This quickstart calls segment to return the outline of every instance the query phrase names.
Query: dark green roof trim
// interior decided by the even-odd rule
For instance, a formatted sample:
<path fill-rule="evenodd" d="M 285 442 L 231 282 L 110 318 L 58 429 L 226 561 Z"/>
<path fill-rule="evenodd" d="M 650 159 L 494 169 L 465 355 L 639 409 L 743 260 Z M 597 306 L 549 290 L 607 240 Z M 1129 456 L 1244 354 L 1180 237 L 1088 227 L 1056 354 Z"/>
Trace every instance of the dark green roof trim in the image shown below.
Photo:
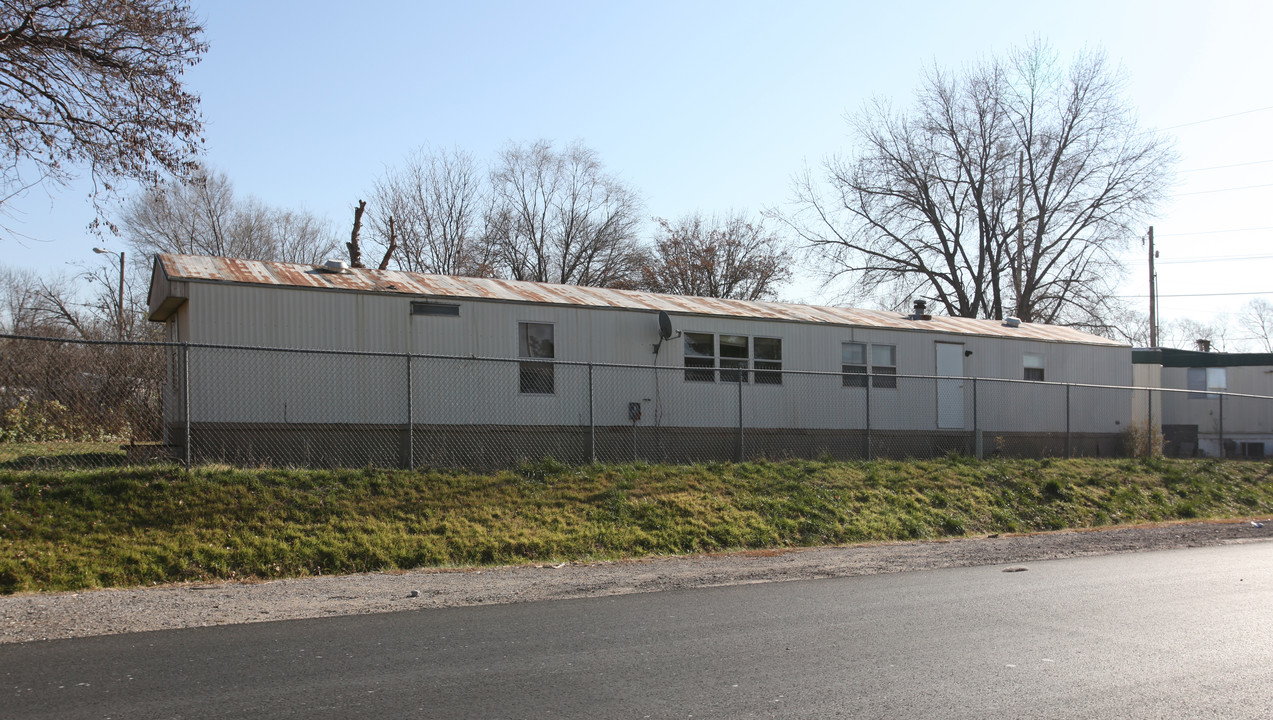
<path fill-rule="evenodd" d="M 1231 367 L 1254 366 L 1273 366 L 1273 353 L 1236 353 L 1206 352 L 1168 348 L 1138 348 L 1132 350 L 1132 363 L 1137 364 L 1159 364 L 1165 367 Z"/>

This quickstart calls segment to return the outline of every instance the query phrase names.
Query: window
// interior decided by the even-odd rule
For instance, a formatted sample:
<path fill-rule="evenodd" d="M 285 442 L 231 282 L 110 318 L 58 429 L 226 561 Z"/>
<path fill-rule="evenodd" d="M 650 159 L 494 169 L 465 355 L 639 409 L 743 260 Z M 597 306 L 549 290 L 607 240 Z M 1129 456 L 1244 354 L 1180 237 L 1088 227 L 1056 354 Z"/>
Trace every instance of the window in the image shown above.
<path fill-rule="evenodd" d="M 717 367 L 720 382 L 747 383 L 754 377 L 754 382 L 759 384 L 782 385 L 782 359 L 781 338 L 754 338 L 743 335 L 700 333 L 686 332 L 684 336 L 684 377 L 686 381 L 712 382 L 717 379 Z"/>
<path fill-rule="evenodd" d="M 713 334 L 693 333 L 686 332 L 684 336 L 684 364 L 686 368 L 684 375 L 685 380 L 691 381 L 714 382 L 716 362 L 715 351 L 715 338 Z M 711 368 L 709 369 L 690 369 L 692 368 Z"/>
<path fill-rule="evenodd" d="M 1188 398 L 1195 399 L 1214 399 L 1219 396 L 1213 393 L 1224 392 L 1227 388 L 1227 373 L 1226 368 L 1187 368 L 1187 389 L 1191 391 Z"/>
<path fill-rule="evenodd" d="M 782 385 L 782 359 L 781 338 L 753 338 L 754 362 L 754 380 L 756 384 Z"/>
<path fill-rule="evenodd" d="M 866 345 L 862 343 L 842 343 L 842 386 L 847 387 L 867 387 L 867 378 Z"/>
<path fill-rule="evenodd" d="M 1206 368 L 1207 390 L 1213 393 L 1227 391 L 1227 372 L 1226 368 Z"/>
<path fill-rule="evenodd" d="M 720 382 L 747 382 L 748 375 L 746 371 L 749 365 L 749 348 L 748 337 L 736 335 L 722 335 L 718 336 L 720 356 Z"/>
<path fill-rule="evenodd" d="M 411 315 L 440 316 L 451 316 L 458 317 L 460 314 L 460 306 L 457 304 L 452 304 L 428 302 L 411 302 Z"/>
<path fill-rule="evenodd" d="M 1045 381 L 1045 373 L 1042 354 L 1026 353 L 1023 356 L 1023 379 L 1029 381 Z"/>
<path fill-rule="evenodd" d="M 551 360 L 555 358 L 554 335 L 554 325 L 543 323 L 519 323 L 519 357 Z M 550 362 L 537 362 L 521 361 L 519 365 L 519 389 L 521 393 L 534 394 L 553 394 L 555 390 L 554 364 Z"/>
<path fill-rule="evenodd" d="M 872 386 L 876 388 L 897 388 L 896 349 L 894 345 L 883 345 L 871 344 L 871 371 L 873 375 Z"/>
<path fill-rule="evenodd" d="M 870 367 L 867 363 L 868 345 L 864 343 L 842 343 L 842 387 L 867 387 L 867 372 L 873 373 L 872 388 L 897 388 L 896 349 L 895 345 L 869 344 Z"/>

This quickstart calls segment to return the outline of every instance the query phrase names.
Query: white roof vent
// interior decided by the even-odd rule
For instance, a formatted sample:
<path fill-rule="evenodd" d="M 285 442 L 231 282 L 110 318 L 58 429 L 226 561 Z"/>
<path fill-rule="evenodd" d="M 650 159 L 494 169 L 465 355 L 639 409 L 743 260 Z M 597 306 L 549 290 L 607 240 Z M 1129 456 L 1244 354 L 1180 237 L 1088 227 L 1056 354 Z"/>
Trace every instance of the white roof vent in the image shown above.
<path fill-rule="evenodd" d="M 349 267 L 347 262 L 337 259 L 328 259 L 318 269 L 325 272 L 343 274 L 349 272 Z"/>
<path fill-rule="evenodd" d="M 1011 328 L 1015 328 L 1019 327 L 1021 323 L 1020 319 L 1014 316 L 1010 316 L 1004 319 L 1004 325 Z"/>

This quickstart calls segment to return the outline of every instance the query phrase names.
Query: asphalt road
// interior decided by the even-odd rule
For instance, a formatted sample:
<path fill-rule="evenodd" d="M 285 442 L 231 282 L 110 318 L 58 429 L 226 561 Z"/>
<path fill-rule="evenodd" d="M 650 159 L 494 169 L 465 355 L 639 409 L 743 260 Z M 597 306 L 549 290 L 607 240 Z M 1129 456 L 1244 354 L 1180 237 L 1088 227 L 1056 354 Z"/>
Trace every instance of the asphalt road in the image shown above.
<path fill-rule="evenodd" d="M 1164 717 L 1268 718 L 1273 701 L 1273 543 L 1261 543 L 1030 563 L 1021 573 L 996 566 L 617 596 L 608 598 L 461 608 L 134 634 L 0 646 L 0 718 L 372 717 L 397 718 L 614 717 L 634 718 L 869 717 L 981 718 Z"/>

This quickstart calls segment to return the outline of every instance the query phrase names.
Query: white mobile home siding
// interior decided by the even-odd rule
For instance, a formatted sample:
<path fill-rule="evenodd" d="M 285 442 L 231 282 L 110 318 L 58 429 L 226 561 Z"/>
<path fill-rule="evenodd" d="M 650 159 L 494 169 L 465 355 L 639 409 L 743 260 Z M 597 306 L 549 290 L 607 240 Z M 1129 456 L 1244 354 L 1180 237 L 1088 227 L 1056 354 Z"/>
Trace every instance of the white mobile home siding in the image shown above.
<path fill-rule="evenodd" d="M 199 343 L 485 358 L 516 358 L 518 322 L 552 323 L 558 362 L 653 365 L 658 316 L 650 311 L 550 305 L 458 298 L 433 299 L 460 307 L 460 317 L 411 315 L 413 296 L 189 281 L 184 289 L 188 300 L 175 314 L 182 340 Z M 1129 386 L 1132 378 L 1129 347 L 1062 342 L 673 313 L 673 324 L 678 331 L 781 338 L 783 369 L 827 373 L 831 375 L 786 375 L 781 386 L 751 384 L 744 387 L 744 423 L 750 427 L 857 428 L 865 423 L 865 390 L 840 384 L 841 342 L 895 344 L 899 375 L 934 375 L 936 342 L 961 343 L 966 350 L 964 375 L 1021 380 L 1024 353 L 1043 355 L 1047 381 Z M 347 358 L 336 382 L 318 370 L 324 359 L 241 350 L 200 352 L 199 383 L 192 387 L 192 422 L 211 422 L 392 423 L 405 422 L 405 357 Z M 413 359 L 411 381 L 417 394 L 411 421 L 426 424 L 588 424 L 587 367 L 557 366 L 554 396 L 519 394 L 517 362 L 480 364 Z M 670 417 L 687 426 L 728 427 L 738 423 L 737 387 L 731 383 L 688 382 L 678 371 L 647 372 L 593 367 L 593 421 L 599 425 L 626 425 L 628 402 L 643 403 L 642 425 Z M 980 382 L 976 400 L 980 427 L 988 431 L 1064 431 L 1064 388 Z M 936 385 L 932 380 L 901 380 L 899 389 L 871 388 L 873 424 L 878 429 L 936 430 Z M 1130 396 L 1075 390 L 1084 397 L 1071 397 L 1070 426 L 1074 432 L 1120 432 L 1130 418 Z M 684 365 L 683 340 L 666 341 L 656 361 L 664 368 Z M 965 429 L 972 428 L 972 387 L 966 386 Z"/>

